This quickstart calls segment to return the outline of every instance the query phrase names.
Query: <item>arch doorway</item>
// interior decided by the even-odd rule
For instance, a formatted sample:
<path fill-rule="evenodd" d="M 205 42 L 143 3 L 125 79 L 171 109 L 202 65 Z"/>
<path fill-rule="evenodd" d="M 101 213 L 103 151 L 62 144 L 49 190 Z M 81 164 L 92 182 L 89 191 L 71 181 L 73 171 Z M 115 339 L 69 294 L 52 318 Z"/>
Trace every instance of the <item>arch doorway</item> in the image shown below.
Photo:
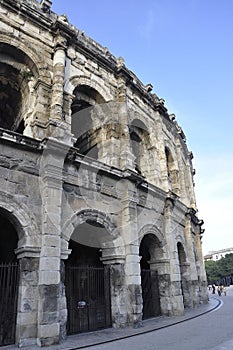
<path fill-rule="evenodd" d="M 85 223 L 78 226 L 73 233 L 70 240 L 69 247 L 72 251 L 70 256 L 66 263 L 65 278 L 65 282 L 68 314 L 67 327 L 67 334 L 73 334 L 111 327 L 111 312 L 110 289 L 110 272 L 107 266 L 104 266 L 101 261 L 101 247 L 98 239 L 90 239 L 95 234 L 106 235 L 106 229 L 97 223 L 89 224 Z M 89 246 L 82 243 L 89 243 Z"/>
<path fill-rule="evenodd" d="M 17 232 L 14 226 L 9 219 L 7 212 L 4 212 L 1 208 L 0 213 L 0 238 L 1 242 L 0 247 L 0 346 L 7 345 L 15 343 L 15 336 L 16 324 L 17 310 L 18 288 L 19 274 L 19 270 L 16 256 L 14 251 L 17 247 L 18 241 L 18 237 Z"/>
<path fill-rule="evenodd" d="M 143 314 L 142 318 L 145 319 L 161 315 L 160 302 L 159 290 L 158 271 L 156 270 L 152 270 L 150 267 L 150 262 L 155 252 L 156 238 L 153 234 L 148 234 L 143 237 L 140 245 L 139 254 L 141 258 L 140 262 L 141 270 L 141 281 L 143 304 Z"/>

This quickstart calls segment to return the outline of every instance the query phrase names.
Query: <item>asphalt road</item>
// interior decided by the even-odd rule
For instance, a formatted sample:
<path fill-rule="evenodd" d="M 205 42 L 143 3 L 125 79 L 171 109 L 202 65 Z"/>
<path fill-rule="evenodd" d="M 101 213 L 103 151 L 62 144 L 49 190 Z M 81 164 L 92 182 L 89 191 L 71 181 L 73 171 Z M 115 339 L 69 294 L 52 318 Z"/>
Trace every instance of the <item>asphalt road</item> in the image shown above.
<path fill-rule="evenodd" d="M 221 305 L 216 310 L 198 317 L 170 327 L 154 331 L 150 333 L 138 335 L 122 340 L 118 340 L 114 342 L 85 348 L 87 350 L 153 350 L 233 350 L 233 287 L 231 286 L 228 290 L 226 296 L 216 297 L 221 299 L 222 301 Z"/>

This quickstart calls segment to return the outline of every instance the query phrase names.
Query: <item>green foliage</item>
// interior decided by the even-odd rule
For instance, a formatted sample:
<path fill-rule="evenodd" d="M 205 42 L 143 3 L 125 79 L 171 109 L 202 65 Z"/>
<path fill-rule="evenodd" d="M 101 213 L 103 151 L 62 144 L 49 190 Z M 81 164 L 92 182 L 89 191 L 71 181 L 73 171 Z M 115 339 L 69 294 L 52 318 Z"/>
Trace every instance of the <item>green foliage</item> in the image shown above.
<path fill-rule="evenodd" d="M 227 255 L 219 260 L 215 261 L 210 260 L 205 262 L 205 267 L 207 276 L 207 280 L 209 284 L 216 282 L 214 281 L 220 280 L 225 277 L 231 275 L 233 275 L 233 253 L 229 254 L 225 254 Z"/>

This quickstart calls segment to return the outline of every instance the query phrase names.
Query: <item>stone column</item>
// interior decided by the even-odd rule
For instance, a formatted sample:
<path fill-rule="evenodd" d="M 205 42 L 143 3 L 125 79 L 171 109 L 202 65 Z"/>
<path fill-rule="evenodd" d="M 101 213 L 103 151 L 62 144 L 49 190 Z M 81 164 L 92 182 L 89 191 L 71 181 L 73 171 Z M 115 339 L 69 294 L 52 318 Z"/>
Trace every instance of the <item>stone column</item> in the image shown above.
<path fill-rule="evenodd" d="M 187 189 L 189 194 L 190 200 L 190 207 L 196 209 L 196 200 L 195 196 L 194 189 L 193 172 L 192 161 L 193 156 L 191 151 L 188 155 L 187 163 L 186 168 L 187 187 Z"/>
<path fill-rule="evenodd" d="M 49 126 L 47 130 L 47 137 L 52 137 L 63 142 L 72 146 L 74 142 L 71 133 L 71 126 L 66 121 L 66 114 L 64 108 L 64 89 L 65 69 L 66 57 L 65 48 L 66 42 L 62 37 L 60 38 L 56 38 L 58 43 L 54 53 L 53 64 L 53 77 L 52 90 L 50 110 L 51 110 L 50 115 Z"/>
<path fill-rule="evenodd" d="M 197 268 L 194 253 L 194 243 L 193 241 L 194 237 L 192 231 L 192 227 L 191 220 L 193 211 L 191 208 L 190 211 L 186 213 L 185 235 L 185 236 L 187 251 L 188 256 L 187 257 L 189 264 L 190 262 L 190 267 L 188 271 L 187 272 L 187 277 L 190 283 L 190 292 L 192 301 L 192 305 L 191 306 L 195 307 L 199 304 L 198 291 L 199 287 L 198 286 L 198 281 Z"/>
<path fill-rule="evenodd" d="M 170 275 L 170 263 L 169 259 L 162 259 L 160 260 L 153 260 L 149 261 L 151 271 L 158 271 L 159 294 L 160 300 L 160 304 L 161 314 L 169 316 L 172 315 L 172 307 L 170 295 L 171 286 Z"/>
<path fill-rule="evenodd" d="M 111 302 L 112 326 L 116 328 L 121 328 L 127 326 L 126 298 L 126 293 L 125 276 L 125 257 L 121 256 L 105 256 L 105 252 L 104 248 L 102 253 L 103 257 L 101 259 L 104 265 L 108 265 L 110 269 L 110 280 Z"/>
<path fill-rule="evenodd" d="M 117 103 L 119 107 L 118 110 L 119 119 L 119 123 L 121 127 L 121 131 L 119 136 L 120 138 L 120 168 L 124 170 L 129 169 L 134 171 L 135 169 L 135 157 L 132 152 L 131 148 L 129 130 L 129 114 L 127 102 L 126 91 L 126 83 L 123 78 L 119 78 L 118 81 L 118 98 Z"/>
<path fill-rule="evenodd" d="M 198 271 L 199 289 L 200 304 L 201 303 L 206 303 L 208 302 L 207 283 L 207 279 L 204 264 L 204 260 L 202 250 L 202 246 L 201 239 L 200 235 L 202 230 L 201 227 L 204 221 L 200 221 L 198 225 L 196 227 L 196 233 L 194 238 L 195 240 L 196 251 Z"/>
<path fill-rule="evenodd" d="M 159 136 L 157 134 L 157 130 L 154 130 L 154 126 L 149 128 L 150 140 L 150 147 L 147 151 L 148 155 L 147 154 L 148 160 L 148 166 L 147 173 L 148 173 L 147 177 L 149 181 L 150 182 L 154 185 L 158 187 L 162 186 L 161 185 L 161 174 L 159 158 L 159 152 L 157 144 L 157 141 Z"/>
<path fill-rule="evenodd" d="M 39 139 L 43 139 L 47 136 L 46 132 L 46 128 L 48 124 L 49 116 L 49 100 L 51 88 L 50 84 L 43 81 L 38 80 L 34 86 L 34 90 L 35 90 L 34 94 L 36 95 L 36 102 L 29 107 L 33 109 L 31 113 L 30 120 L 26 124 L 24 135 L 32 137 Z"/>
<path fill-rule="evenodd" d="M 163 132 L 163 127 L 161 119 L 161 116 L 159 115 L 156 125 L 157 127 L 157 141 L 158 153 L 160 168 L 160 176 L 162 189 L 167 192 L 168 192 L 170 188 L 170 184 L 169 183 L 168 178 L 167 161 L 165 151 L 164 137 Z"/>
<path fill-rule="evenodd" d="M 128 180 L 125 180 L 124 186 L 124 193 L 122 193 L 122 199 L 121 203 L 122 207 L 122 219 L 121 234 L 123 239 L 125 243 L 125 252 L 126 256 L 125 261 L 125 280 L 127 288 L 126 308 L 128 313 L 128 324 L 136 327 L 140 326 L 142 317 L 142 306 L 141 273 L 140 267 L 139 246 L 138 240 L 137 219 L 136 189 L 134 184 Z"/>
<path fill-rule="evenodd" d="M 61 221 L 62 183 L 62 172 L 64 160 L 67 149 L 65 145 L 53 140 L 49 139 L 45 145 L 40 165 L 40 186 L 42 202 L 42 227 L 41 248 L 39 270 L 39 286 L 38 309 L 38 329 L 37 342 L 39 346 L 48 346 L 54 344 L 58 344 L 60 340 L 60 313 L 61 283 L 61 272 L 60 268 L 61 250 Z"/>
<path fill-rule="evenodd" d="M 165 235 L 169 249 L 170 263 L 170 280 L 171 280 L 170 299 L 172 304 L 171 307 L 171 314 L 176 315 L 182 315 L 184 311 L 183 299 L 181 287 L 180 270 L 179 266 L 179 262 L 176 243 L 174 236 L 173 228 L 174 228 L 172 219 L 173 211 L 175 203 L 172 198 L 167 198 L 165 203 L 164 212 L 164 223 Z"/>
<path fill-rule="evenodd" d="M 176 143 L 176 148 L 177 158 L 179 171 L 179 175 L 180 193 L 180 197 L 184 203 L 185 202 L 188 206 L 188 203 L 186 203 L 187 199 L 187 196 L 185 184 L 185 165 L 182 159 L 182 153 L 181 144 L 179 140 L 177 138 Z"/>
<path fill-rule="evenodd" d="M 65 52 L 64 47 L 58 46 L 55 50 L 53 62 L 53 84 L 52 88 L 51 105 L 51 118 L 54 120 L 62 120 L 63 116 L 63 94 L 64 88 L 65 66 L 65 62 L 66 56 Z"/>
<path fill-rule="evenodd" d="M 16 249 L 17 258 L 19 259 L 19 280 L 18 303 L 17 325 L 16 328 L 16 342 L 19 347 L 32 346 L 36 344 L 37 336 L 37 325 L 38 303 L 38 285 L 39 265 L 39 261 L 40 249 L 35 247 L 25 247 Z"/>

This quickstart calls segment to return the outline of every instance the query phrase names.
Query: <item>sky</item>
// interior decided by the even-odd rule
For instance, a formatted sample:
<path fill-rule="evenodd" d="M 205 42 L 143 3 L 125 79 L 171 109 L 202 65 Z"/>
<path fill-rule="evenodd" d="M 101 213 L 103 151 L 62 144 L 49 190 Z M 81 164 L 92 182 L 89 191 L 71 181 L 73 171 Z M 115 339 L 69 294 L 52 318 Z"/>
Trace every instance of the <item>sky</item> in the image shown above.
<path fill-rule="evenodd" d="M 109 0 L 53 0 L 52 10 L 58 14 L 66 14 L 70 23 L 74 25 L 110 51 L 116 57 L 123 57 L 128 68 L 133 71 L 144 84 L 151 83 L 154 87 L 153 92 L 165 99 L 169 114 L 174 113 L 177 121 L 186 134 L 188 149 L 194 153 L 193 165 L 196 171 L 194 179 L 199 218 L 204 220 L 203 226 L 205 230 L 202 240 L 203 254 L 211 251 L 233 247 L 233 226 L 231 220 L 233 216 L 233 145 L 232 141 L 233 121 L 233 0 L 227 0 Z"/>

